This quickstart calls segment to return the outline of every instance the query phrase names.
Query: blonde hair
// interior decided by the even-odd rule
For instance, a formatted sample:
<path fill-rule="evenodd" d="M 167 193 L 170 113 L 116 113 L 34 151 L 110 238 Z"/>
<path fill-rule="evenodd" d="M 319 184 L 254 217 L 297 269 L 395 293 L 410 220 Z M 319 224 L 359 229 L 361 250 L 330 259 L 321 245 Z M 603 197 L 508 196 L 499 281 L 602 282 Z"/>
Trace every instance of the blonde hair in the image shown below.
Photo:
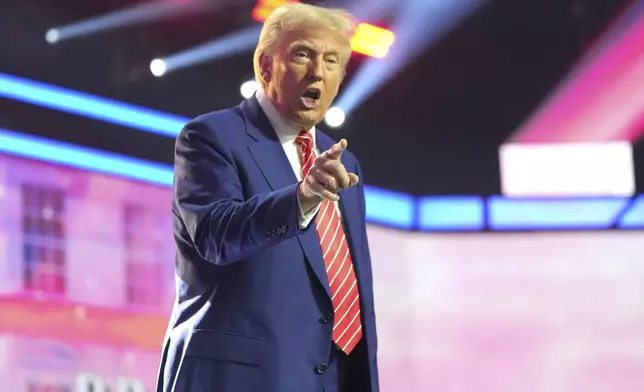
<path fill-rule="evenodd" d="M 273 11 L 269 17 L 265 20 L 253 58 L 254 72 L 257 83 L 264 89 L 265 84 L 261 76 L 260 59 L 260 54 L 273 55 L 282 37 L 288 32 L 310 26 L 326 27 L 337 33 L 339 37 L 346 40 L 347 49 L 346 64 L 351 54 L 350 40 L 355 32 L 356 26 L 355 19 L 346 11 L 342 9 L 320 7 L 297 2 L 293 2 L 280 7 Z"/>

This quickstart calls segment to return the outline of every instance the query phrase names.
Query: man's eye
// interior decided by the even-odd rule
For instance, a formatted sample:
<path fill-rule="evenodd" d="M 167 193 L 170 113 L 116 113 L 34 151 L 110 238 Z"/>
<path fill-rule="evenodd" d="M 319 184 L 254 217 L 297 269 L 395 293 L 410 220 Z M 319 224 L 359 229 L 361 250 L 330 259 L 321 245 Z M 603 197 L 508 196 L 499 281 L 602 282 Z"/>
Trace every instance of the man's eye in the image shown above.
<path fill-rule="evenodd" d="M 297 52 L 296 55 L 296 57 L 301 58 L 307 58 L 308 56 L 309 55 L 305 52 Z"/>
<path fill-rule="evenodd" d="M 326 63 L 332 64 L 336 64 L 339 62 L 336 59 L 332 58 L 325 60 L 328 62 Z"/>

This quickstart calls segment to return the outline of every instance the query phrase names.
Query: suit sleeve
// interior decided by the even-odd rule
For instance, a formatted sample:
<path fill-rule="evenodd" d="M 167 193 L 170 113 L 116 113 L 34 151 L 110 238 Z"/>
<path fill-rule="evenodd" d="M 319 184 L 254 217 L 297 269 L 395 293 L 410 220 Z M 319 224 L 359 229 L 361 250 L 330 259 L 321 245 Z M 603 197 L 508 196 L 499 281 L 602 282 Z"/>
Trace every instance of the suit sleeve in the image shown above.
<path fill-rule="evenodd" d="M 183 129 L 177 139 L 175 150 L 175 175 L 174 188 L 177 213 L 183 221 L 191 241 L 199 255 L 208 262 L 222 266 L 231 264 L 249 257 L 272 245 L 297 235 L 303 231 L 298 224 L 297 183 L 269 193 L 258 194 L 244 200 L 241 181 L 233 162 L 232 155 L 226 144 L 222 141 L 202 123 L 192 122 Z"/>

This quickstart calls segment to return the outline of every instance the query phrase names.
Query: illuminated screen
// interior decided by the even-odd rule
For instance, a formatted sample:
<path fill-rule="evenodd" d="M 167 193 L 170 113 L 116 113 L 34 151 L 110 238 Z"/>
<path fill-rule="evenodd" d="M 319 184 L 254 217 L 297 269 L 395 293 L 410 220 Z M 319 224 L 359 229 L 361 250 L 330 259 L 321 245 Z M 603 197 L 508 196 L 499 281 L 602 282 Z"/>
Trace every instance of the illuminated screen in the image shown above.
<path fill-rule="evenodd" d="M 379 357 L 382 391 L 499 392 L 633 392 L 644 391 L 644 269 L 644 232 L 629 231 L 527 233 L 447 234 L 405 233 L 374 227 L 369 231 L 374 267 L 378 329 L 380 340 Z"/>
<path fill-rule="evenodd" d="M 381 389 L 385 391 L 490 392 L 644 392 L 644 231 L 604 231 L 532 233 L 415 233 L 370 226 L 369 232 L 375 280 Z M 173 300 L 173 250 L 169 209 L 171 194 L 170 188 L 0 154 L 0 392 L 83 392 L 76 385 L 93 384 L 96 392 L 106 385 L 110 391 L 153 391 L 167 316 Z"/>

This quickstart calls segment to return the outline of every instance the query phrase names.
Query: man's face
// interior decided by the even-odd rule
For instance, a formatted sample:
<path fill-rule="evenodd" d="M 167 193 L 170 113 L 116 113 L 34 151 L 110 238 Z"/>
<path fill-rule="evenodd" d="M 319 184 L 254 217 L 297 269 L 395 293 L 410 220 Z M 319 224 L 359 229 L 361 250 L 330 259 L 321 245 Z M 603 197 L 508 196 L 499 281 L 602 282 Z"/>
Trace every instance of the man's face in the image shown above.
<path fill-rule="evenodd" d="M 344 75 L 345 65 L 350 53 L 345 43 L 331 29 L 308 27 L 287 33 L 278 45 L 273 56 L 261 55 L 260 60 L 262 77 L 267 83 L 266 89 L 277 110 L 293 128 L 308 130 L 322 120 L 335 98 Z"/>

